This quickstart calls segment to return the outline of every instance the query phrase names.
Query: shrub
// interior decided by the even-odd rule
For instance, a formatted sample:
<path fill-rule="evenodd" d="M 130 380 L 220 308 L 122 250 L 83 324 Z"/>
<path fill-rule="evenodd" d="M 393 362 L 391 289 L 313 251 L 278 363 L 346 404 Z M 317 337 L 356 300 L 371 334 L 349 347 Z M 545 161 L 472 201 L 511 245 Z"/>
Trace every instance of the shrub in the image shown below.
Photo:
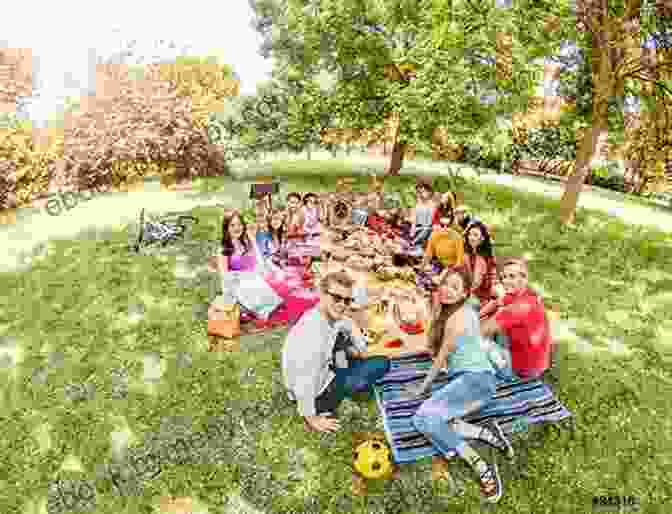
<path fill-rule="evenodd" d="M 174 86 L 157 78 L 158 71 L 150 69 L 143 80 L 133 79 L 117 69 L 106 67 L 101 70 L 108 76 L 111 87 L 106 96 L 97 96 L 86 108 L 72 114 L 65 127 L 64 165 L 53 175 L 56 188 L 82 190 L 99 189 L 144 176 L 144 172 L 136 163 L 156 163 L 163 168 L 174 166 L 175 179 L 179 181 L 199 176 L 215 176 L 227 173 L 222 152 L 209 142 L 206 130 L 194 125 L 191 99 L 180 97 L 174 90 Z"/>
<path fill-rule="evenodd" d="M 592 185 L 603 188 L 621 192 L 626 192 L 626 188 L 625 173 L 621 163 L 614 161 L 606 161 L 608 162 L 598 164 L 592 167 L 591 172 L 591 181 Z"/>
<path fill-rule="evenodd" d="M 576 140 L 576 134 L 567 126 L 553 124 L 545 122 L 539 127 L 525 129 L 524 134 L 519 133 L 515 140 L 515 144 L 511 147 L 508 160 L 515 164 L 523 160 L 535 161 L 538 172 L 552 175 L 565 176 L 573 170 L 573 164 L 576 158 L 577 145 Z"/>
<path fill-rule="evenodd" d="M 57 161 L 61 158 L 63 151 L 63 137 L 51 137 L 45 146 L 36 144 L 36 135 L 30 123 L 18 121 L 14 122 L 9 121 L 4 128 L 0 128 L 0 209 L 10 209 L 30 205 L 35 197 L 40 193 L 46 192 Z"/>
<path fill-rule="evenodd" d="M 463 154 L 458 162 L 462 162 L 471 166 L 482 168 L 495 169 L 499 170 L 506 155 L 486 147 L 484 147 L 477 143 L 470 143 L 465 145 Z"/>

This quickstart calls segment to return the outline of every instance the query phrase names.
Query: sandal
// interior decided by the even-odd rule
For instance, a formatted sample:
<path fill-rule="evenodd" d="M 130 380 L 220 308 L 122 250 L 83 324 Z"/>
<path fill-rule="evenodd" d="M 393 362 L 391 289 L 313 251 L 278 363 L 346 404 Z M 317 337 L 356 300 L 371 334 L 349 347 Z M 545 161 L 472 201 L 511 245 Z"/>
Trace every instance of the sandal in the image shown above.
<path fill-rule="evenodd" d="M 505 452 L 508 459 L 512 460 L 515 456 L 514 450 L 510 442 L 497 422 L 495 421 L 487 424 L 481 428 L 478 439 L 499 450 Z M 498 438 L 500 445 L 494 445 L 484 437 L 481 437 L 483 430 L 488 430 Z"/>
<path fill-rule="evenodd" d="M 481 493 L 487 503 L 497 503 L 501 498 L 503 494 L 502 482 L 495 462 L 491 465 L 489 465 L 487 470 L 483 473 L 481 475 L 479 480 Z"/>

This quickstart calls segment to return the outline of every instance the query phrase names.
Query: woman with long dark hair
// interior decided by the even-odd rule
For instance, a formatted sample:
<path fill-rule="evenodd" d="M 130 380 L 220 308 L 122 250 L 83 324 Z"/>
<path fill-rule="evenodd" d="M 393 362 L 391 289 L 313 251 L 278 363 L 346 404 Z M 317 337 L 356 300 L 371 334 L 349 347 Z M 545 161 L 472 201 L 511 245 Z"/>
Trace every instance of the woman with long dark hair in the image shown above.
<path fill-rule="evenodd" d="M 471 294 L 478 298 L 481 307 L 485 306 L 492 300 L 497 298 L 494 287 L 497 281 L 497 273 L 496 264 L 493 252 L 490 234 L 486 226 L 482 222 L 478 221 L 470 224 L 467 228 L 464 235 L 465 266 L 472 276 L 473 280 Z M 481 318 L 485 317 L 483 310 Z"/>
<path fill-rule="evenodd" d="M 261 252 L 251 240 L 245 222 L 240 213 L 236 211 L 230 215 L 225 217 L 222 223 L 222 255 L 214 268 L 223 274 L 223 294 L 216 297 L 211 306 L 211 312 L 223 304 L 238 303 L 245 308 L 245 318 L 253 319 L 260 328 L 269 322 L 274 323 L 284 323 L 298 319 L 306 311 L 319 302 L 319 294 L 315 291 L 303 286 L 298 279 L 283 272 L 276 272 L 268 269 Z M 225 275 L 229 272 L 248 272 L 244 278 Z"/>
<path fill-rule="evenodd" d="M 248 228 L 242 216 L 239 212 L 235 211 L 229 216 L 223 218 L 222 225 L 222 256 L 225 258 L 220 261 L 220 271 L 245 271 L 254 269 L 255 265 L 255 252 L 248 234 Z"/>
<path fill-rule="evenodd" d="M 277 250 L 279 248 L 285 243 L 286 233 L 286 223 L 288 214 L 285 208 L 275 208 L 269 212 L 267 220 L 269 225 L 269 229 L 273 244 L 273 248 Z"/>
<path fill-rule="evenodd" d="M 455 195 L 450 191 L 448 191 L 440 194 L 438 206 L 435 212 L 433 220 L 433 224 L 436 225 L 440 224 L 440 218 L 449 218 L 454 221 L 455 214 L 456 200 Z"/>
<path fill-rule="evenodd" d="M 478 474 L 482 494 L 488 502 L 496 503 L 502 497 L 502 483 L 495 463 L 489 464 L 467 443 L 467 439 L 477 439 L 513 456 L 513 449 L 496 422 L 491 423 L 488 427 L 469 424 L 462 419 L 466 416 L 483 408 L 493 400 L 497 385 L 496 368 L 481 336 L 478 316 L 475 310 L 465 307 L 471 285 L 470 274 L 463 268 L 449 268 L 443 272 L 439 282 L 438 293 L 439 304 L 435 306 L 429 334 L 429 344 L 435 361 L 421 386 L 413 385 L 405 387 L 412 397 L 419 396 L 427 397 L 413 417 L 414 426 L 428 438 L 441 455 L 445 456 L 454 451 L 475 469 Z M 441 371 L 447 372 L 449 379 L 448 383 L 436 391 L 432 391 L 432 383 Z"/>

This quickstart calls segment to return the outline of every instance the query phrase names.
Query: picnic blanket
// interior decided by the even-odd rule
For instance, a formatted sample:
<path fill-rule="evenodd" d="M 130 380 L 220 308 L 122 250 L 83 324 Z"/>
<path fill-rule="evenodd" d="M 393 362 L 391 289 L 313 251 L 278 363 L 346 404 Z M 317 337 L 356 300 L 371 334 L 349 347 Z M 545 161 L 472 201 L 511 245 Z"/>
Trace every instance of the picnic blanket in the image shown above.
<path fill-rule="evenodd" d="M 431 355 L 424 353 L 406 355 L 391 359 L 391 370 L 374 387 L 377 403 L 383 418 L 385 432 L 396 463 L 408 463 L 439 454 L 425 437 L 417 431 L 412 423 L 412 417 L 425 398 L 410 401 L 400 400 L 400 392 L 402 385 L 416 382 L 421 383 L 432 364 Z M 502 381 L 498 386 L 495 401 L 485 408 L 463 419 L 467 422 L 479 425 L 495 419 L 507 436 L 519 430 L 521 426 L 547 422 L 557 422 L 572 416 L 565 406 L 555 397 L 550 387 L 539 380 L 529 380 L 506 382 Z M 447 383 L 447 376 L 441 373 L 432 385 L 434 391 Z M 453 452 L 449 457 L 453 457 L 457 454 Z"/>

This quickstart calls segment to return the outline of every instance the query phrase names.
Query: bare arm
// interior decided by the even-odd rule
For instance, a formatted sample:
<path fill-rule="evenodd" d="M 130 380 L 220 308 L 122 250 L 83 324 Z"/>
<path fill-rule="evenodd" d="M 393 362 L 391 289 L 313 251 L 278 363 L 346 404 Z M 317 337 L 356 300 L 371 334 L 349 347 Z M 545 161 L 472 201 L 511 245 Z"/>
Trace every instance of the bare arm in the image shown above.
<path fill-rule="evenodd" d="M 481 323 L 481 335 L 484 337 L 490 337 L 495 335 L 496 333 L 501 332 L 501 329 L 494 318 L 493 318 Z"/>
<path fill-rule="evenodd" d="M 430 236 L 425 252 L 423 257 L 422 266 L 426 268 L 430 268 L 432 260 L 435 256 L 434 239 Z"/>
<path fill-rule="evenodd" d="M 487 270 L 487 266 L 483 258 L 477 256 L 475 260 L 473 280 L 472 288 L 475 290 L 481 286 L 483 279 Z"/>
<path fill-rule="evenodd" d="M 464 317 L 463 310 L 460 310 L 447 321 L 444 333 L 443 342 L 439 353 L 435 358 L 431 369 L 421 387 L 421 392 L 423 393 L 431 390 L 431 385 L 439 373 L 441 369 L 445 364 L 450 353 L 456 351 L 456 338 L 460 335 L 464 334 Z"/>
<path fill-rule="evenodd" d="M 209 271 L 214 272 L 227 272 L 229 268 L 228 263 L 228 257 L 224 256 L 211 256 L 208 261 L 208 267 Z"/>

